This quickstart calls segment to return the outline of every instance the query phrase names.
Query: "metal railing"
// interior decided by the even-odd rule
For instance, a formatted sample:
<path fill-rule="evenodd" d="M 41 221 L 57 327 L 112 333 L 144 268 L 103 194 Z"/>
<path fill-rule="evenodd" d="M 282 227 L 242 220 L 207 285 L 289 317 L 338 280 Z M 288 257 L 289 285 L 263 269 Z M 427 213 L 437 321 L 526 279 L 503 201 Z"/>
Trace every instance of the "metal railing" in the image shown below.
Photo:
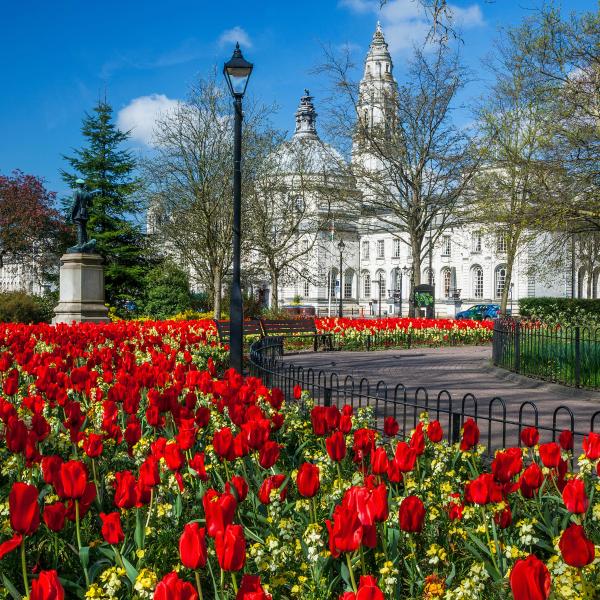
<path fill-rule="evenodd" d="M 527 376 L 571 386 L 595 389 L 600 389 L 600 327 L 595 328 L 591 327 L 551 325 L 531 320 L 506 317 L 496 320 L 494 324 L 492 361 L 495 365 Z"/>
<path fill-rule="evenodd" d="M 326 406 L 350 404 L 355 408 L 372 407 L 378 430 L 383 430 L 384 419 L 389 416 L 394 417 L 400 425 L 399 435 L 406 437 L 417 424 L 421 413 L 427 412 L 430 419 L 438 419 L 442 425 L 445 436 L 452 444 L 459 441 L 465 419 L 472 418 L 478 423 L 481 434 L 480 443 L 485 444 L 487 457 L 492 457 L 496 450 L 512 445 L 521 445 L 520 436 L 523 427 L 536 426 L 541 433 L 541 442 L 555 441 L 562 430 L 570 430 L 574 437 L 575 446 L 580 448 L 582 438 L 595 428 L 600 419 L 600 409 L 589 417 L 589 429 L 578 430 L 583 424 L 584 419 L 577 420 L 571 408 L 560 405 L 549 414 L 542 414 L 534 402 L 526 401 L 512 407 L 510 416 L 503 398 L 495 397 L 485 405 L 471 393 L 464 394 L 461 399 L 454 399 L 449 391 L 444 389 L 436 394 L 431 393 L 423 386 L 418 387 L 411 393 L 402 382 L 390 387 L 382 380 L 374 384 L 364 377 L 357 382 L 352 376 L 284 363 L 283 338 L 265 338 L 254 343 L 251 348 L 248 366 L 250 375 L 261 378 L 267 387 L 280 387 L 288 401 L 294 401 L 294 388 L 298 385 L 309 393 L 315 404 Z"/>

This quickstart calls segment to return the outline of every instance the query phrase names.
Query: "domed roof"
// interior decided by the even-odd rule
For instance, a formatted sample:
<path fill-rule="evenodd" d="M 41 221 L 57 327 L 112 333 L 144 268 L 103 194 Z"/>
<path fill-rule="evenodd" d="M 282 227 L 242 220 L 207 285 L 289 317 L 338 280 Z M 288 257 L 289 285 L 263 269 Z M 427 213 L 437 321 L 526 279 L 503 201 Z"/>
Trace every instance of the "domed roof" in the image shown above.
<path fill-rule="evenodd" d="M 344 160 L 341 154 L 331 146 L 323 142 L 319 137 L 316 130 L 316 119 L 317 115 L 309 91 L 305 90 L 296 113 L 296 128 L 291 140 L 283 143 L 276 153 L 276 160 L 283 171 L 289 173 L 304 173 L 315 174 L 339 171 L 340 167 Z"/>

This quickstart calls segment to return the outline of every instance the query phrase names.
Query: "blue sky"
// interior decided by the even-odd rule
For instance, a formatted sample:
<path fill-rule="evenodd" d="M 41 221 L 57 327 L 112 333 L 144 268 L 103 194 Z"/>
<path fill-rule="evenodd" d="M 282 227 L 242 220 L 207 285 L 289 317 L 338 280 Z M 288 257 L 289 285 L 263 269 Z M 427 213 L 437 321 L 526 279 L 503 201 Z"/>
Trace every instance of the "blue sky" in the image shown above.
<path fill-rule="evenodd" d="M 45 178 L 48 188 L 64 196 L 68 192 L 58 173 L 66 166 L 62 156 L 81 144 L 80 125 L 85 111 L 91 110 L 99 96 L 106 94 L 123 126 L 135 127 L 132 148 L 143 153 L 157 111 L 185 97 L 190 84 L 229 58 L 237 38 L 247 59 L 256 64 L 249 87 L 257 100 L 280 106 L 274 118 L 276 126 L 289 130 L 293 128 L 293 115 L 304 87 L 310 88 L 319 113 L 319 100 L 328 95 L 327 82 L 311 71 L 323 61 L 322 44 L 350 45 L 355 59 L 361 62 L 379 17 L 394 58 L 396 78 L 400 78 L 412 45 L 421 41 L 428 27 L 414 0 L 391 0 L 380 13 L 378 0 L 254 0 L 218 2 L 207 0 L 110 0 L 82 2 L 77 0 L 27 1 L 3 0 L 3 35 L 0 40 L 0 173 L 6 174 L 16 168 Z M 465 98 L 484 94 L 487 81 L 479 60 L 490 52 L 499 28 L 513 25 L 538 6 L 540 2 L 504 0 L 454 0 L 453 6 L 462 30 L 464 60 L 479 77 L 466 91 Z M 597 10 L 596 0 L 565 0 L 561 6 L 567 11 Z"/>

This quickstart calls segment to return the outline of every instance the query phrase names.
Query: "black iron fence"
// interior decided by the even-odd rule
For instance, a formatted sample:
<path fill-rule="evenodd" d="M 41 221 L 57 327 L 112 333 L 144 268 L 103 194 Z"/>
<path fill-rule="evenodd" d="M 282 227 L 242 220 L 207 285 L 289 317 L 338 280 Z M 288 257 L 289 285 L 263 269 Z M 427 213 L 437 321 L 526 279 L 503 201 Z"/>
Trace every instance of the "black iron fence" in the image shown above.
<path fill-rule="evenodd" d="M 288 401 L 294 401 L 294 387 L 298 385 L 310 394 L 316 404 L 341 406 L 348 403 L 355 408 L 372 407 L 378 430 L 383 430 L 384 419 L 389 416 L 394 417 L 400 425 L 399 435 L 406 437 L 417 424 L 421 413 L 427 412 L 430 419 L 438 419 L 442 425 L 446 438 L 453 443 L 459 441 L 461 429 L 466 419 L 473 418 L 478 423 L 481 434 L 480 443 L 485 444 L 487 457 L 491 457 L 497 449 L 520 444 L 520 435 L 523 428 L 533 425 L 540 430 L 541 442 L 555 441 L 563 430 L 570 430 L 575 440 L 575 447 L 581 448 L 581 439 L 595 428 L 600 420 L 600 409 L 587 418 L 578 418 L 568 406 L 559 406 L 548 414 L 542 413 L 534 403 L 529 401 L 508 407 L 502 398 L 495 397 L 485 404 L 470 392 L 455 400 L 447 389 L 434 394 L 422 386 L 411 391 L 401 382 L 392 387 L 382 380 L 374 384 L 364 377 L 358 381 L 351 376 L 283 362 L 284 351 L 282 338 L 265 338 L 252 344 L 248 365 L 250 375 L 260 377 L 267 386 L 281 388 Z"/>
<path fill-rule="evenodd" d="M 528 376 L 571 386 L 600 389 L 600 327 L 563 326 L 546 324 L 531 320 L 510 318 L 504 318 L 495 320 L 493 335 L 493 363 L 497 366 Z"/>

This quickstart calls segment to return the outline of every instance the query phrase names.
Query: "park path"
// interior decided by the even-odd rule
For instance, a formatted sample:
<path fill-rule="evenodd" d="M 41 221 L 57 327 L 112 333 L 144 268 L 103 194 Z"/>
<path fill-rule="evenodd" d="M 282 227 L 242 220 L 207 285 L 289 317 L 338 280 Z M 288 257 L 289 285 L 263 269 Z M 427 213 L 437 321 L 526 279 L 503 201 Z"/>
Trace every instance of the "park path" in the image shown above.
<path fill-rule="evenodd" d="M 481 414 L 486 414 L 489 401 L 495 397 L 501 397 L 506 404 L 508 420 L 518 420 L 519 405 L 527 401 L 534 402 L 539 411 L 539 425 L 547 427 L 552 427 L 552 413 L 560 405 L 569 407 L 575 415 L 575 430 L 585 433 L 589 431 L 591 417 L 596 411 L 600 411 L 600 392 L 576 389 L 531 379 L 504 371 L 491 366 L 491 346 L 460 346 L 462 347 L 421 348 L 366 352 L 343 351 L 339 352 L 303 353 L 283 357 L 285 362 L 327 372 L 337 372 L 342 382 L 344 376 L 351 375 L 357 383 L 364 377 L 370 381 L 372 390 L 378 381 L 384 381 L 392 391 L 397 383 L 404 383 L 411 398 L 418 386 L 427 387 L 430 399 L 435 400 L 439 391 L 448 390 L 457 403 L 467 393 L 473 393 L 478 400 Z M 569 427 L 569 422 L 566 413 L 561 413 L 557 423 L 558 428 Z M 516 428 L 509 428 L 507 443 L 516 443 Z M 545 432 L 543 441 L 549 441 L 550 433 Z M 600 417 L 596 421 L 596 430 L 600 430 Z M 497 440 L 497 433 L 492 436 Z"/>

